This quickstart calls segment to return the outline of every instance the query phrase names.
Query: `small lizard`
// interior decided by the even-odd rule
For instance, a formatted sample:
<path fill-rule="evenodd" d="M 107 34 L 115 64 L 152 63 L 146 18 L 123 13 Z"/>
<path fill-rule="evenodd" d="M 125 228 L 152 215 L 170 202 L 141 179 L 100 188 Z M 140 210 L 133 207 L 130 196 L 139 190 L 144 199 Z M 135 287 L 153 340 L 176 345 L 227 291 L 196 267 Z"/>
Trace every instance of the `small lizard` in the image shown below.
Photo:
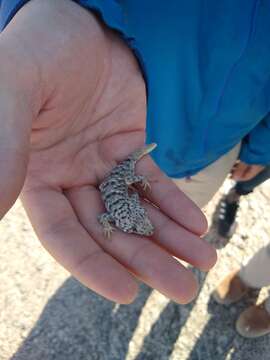
<path fill-rule="evenodd" d="M 149 219 L 146 211 L 140 203 L 139 194 L 130 188 L 131 184 L 141 183 L 144 190 L 151 187 L 145 176 L 135 174 L 135 166 L 137 161 L 150 152 L 157 146 L 153 143 L 145 146 L 133 152 L 126 160 L 115 166 L 109 174 L 99 186 L 99 189 L 107 211 L 97 217 L 103 228 L 105 236 L 109 238 L 114 229 L 111 224 L 125 232 L 149 236 L 153 234 L 154 228 Z"/>

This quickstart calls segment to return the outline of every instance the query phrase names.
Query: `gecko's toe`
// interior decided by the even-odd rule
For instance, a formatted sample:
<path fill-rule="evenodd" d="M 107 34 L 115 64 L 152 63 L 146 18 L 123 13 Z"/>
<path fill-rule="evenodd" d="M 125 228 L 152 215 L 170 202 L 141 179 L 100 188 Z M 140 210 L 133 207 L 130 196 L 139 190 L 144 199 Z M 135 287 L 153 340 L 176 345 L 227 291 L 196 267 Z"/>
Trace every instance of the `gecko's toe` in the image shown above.
<path fill-rule="evenodd" d="M 104 234 L 107 239 L 111 239 L 110 238 L 114 230 L 114 228 L 112 227 L 108 227 L 104 229 Z"/>
<path fill-rule="evenodd" d="M 144 191 L 145 191 L 149 190 L 150 192 L 151 188 L 151 185 L 149 181 L 145 179 L 144 181 L 143 179 L 142 186 Z"/>

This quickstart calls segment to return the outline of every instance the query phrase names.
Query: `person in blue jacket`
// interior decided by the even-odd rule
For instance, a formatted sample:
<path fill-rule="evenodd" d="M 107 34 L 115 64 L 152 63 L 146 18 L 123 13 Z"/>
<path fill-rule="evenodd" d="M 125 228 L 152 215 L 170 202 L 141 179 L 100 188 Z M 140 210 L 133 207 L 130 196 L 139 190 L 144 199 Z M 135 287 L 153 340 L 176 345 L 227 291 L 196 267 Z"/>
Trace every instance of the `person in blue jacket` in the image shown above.
<path fill-rule="evenodd" d="M 205 221 L 196 207 L 182 194 L 168 177 L 201 207 L 213 196 L 238 158 L 255 173 L 257 165 L 270 164 L 270 119 L 268 115 L 270 107 L 269 86 L 270 62 L 269 17 L 270 3 L 252 0 L 206 1 L 171 1 L 111 0 L 49 1 L 2 0 L 0 11 L 0 77 L 1 82 L 0 109 L 2 149 L 0 163 L 5 165 L 5 175 L 2 180 L 1 213 L 5 213 L 22 189 L 22 199 L 35 230 L 44 245 L 53 256 L 89 287 L 107 297 L 120 302 L 132 301 L 136 292 L 135 275 L 179 303 L 188 301 L 196 294 L 196 285 L 190 272 L 179 265 L 169 253 L 207 271 L 214 264 L 216 256 L 212 248 L 198 238 L 206 229 Z M 95 216 L 102 208 L 96 186 L 110 168 L 145 141 L 145 132 L 147 141 L 159 144 L 153 155 L 156 165 L 149 158 L 138 163 L 138 170 L 152 178 L 152 192 L 149 199 L 157 205 L 149 210 L 156 227 L 155 243 L 146 239 L 117 233 L 111 242 L 104 242 Z"/>

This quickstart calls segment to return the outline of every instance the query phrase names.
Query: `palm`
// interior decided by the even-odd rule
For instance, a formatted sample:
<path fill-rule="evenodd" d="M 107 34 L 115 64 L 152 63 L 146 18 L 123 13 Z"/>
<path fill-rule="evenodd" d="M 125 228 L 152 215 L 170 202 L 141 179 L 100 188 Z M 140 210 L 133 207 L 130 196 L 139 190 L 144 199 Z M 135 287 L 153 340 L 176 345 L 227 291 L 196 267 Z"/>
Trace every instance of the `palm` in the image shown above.
<path fill-rule="evenodd" d="M 196 207 L 162 174 L 148 156 L 138 164 L 138 172 L 147 176 L 152 184 L 152 191 L 148 199 L 157 206 L 145 203 L 156 230 L 153 239 L 116 232 L 110 242 L 104 238 L 96 216 L 103 210 L 97 186 L 113 165 L 144 143 L 145 115 L 145 92 L 144 83 L 134 57 L 116 35 L 102 30 L 95 18 L 72 3 L 64 1 L 56 6 L 58 11 L 63 6 L 69 21 L 53 23 L 46 35 L 44 53 L 40 48 L 38 35 L 30 40 L 27 31 L 34 31 L 30 24 L 25 32 L 25 41 L 33 50 L 42 81 L 36 82 L 41 91 L 36 93 L 36 116 L 32 124 L 30 157 L 22 197 L 25 208 L 42 243 L 55 258 L 81 281 L 89 287 L 109 298 L 121 302 L 128 302 L 134 297 L 137 286 L 134 277 L 141 279 L 176 301 L 185 302 L 194 296 L 195 284 L 191 273 L 176 261 L 173 255 L 205 270 L 212 265 L 214 256 L 213 250 L 196 235 L 204 231 L 204 221 Z M 52 4 L 45 5 L 40 2 L 45 19 L 44 7 L 50 13 Z M 66 35 L 57 39 L 56 33 L 62 33 Z M 39 27 L 43 24 L 32 24 Z M 62 51 L 55 50 L 62 47 Z"/>

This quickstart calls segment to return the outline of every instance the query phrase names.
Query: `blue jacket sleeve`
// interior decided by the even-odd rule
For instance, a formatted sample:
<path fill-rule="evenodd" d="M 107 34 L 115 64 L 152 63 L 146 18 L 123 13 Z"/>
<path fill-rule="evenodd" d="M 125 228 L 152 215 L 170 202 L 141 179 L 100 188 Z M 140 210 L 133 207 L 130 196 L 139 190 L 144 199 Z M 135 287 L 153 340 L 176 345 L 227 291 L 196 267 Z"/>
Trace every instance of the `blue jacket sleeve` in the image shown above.
<path fill-rule="evenodd" d="M 240 154 L 240 159 L 246 163 L 251 164 L 257 164 L 266 165 L 270 164 L 270 112 L 243 140 L 242 146 Z"/>

